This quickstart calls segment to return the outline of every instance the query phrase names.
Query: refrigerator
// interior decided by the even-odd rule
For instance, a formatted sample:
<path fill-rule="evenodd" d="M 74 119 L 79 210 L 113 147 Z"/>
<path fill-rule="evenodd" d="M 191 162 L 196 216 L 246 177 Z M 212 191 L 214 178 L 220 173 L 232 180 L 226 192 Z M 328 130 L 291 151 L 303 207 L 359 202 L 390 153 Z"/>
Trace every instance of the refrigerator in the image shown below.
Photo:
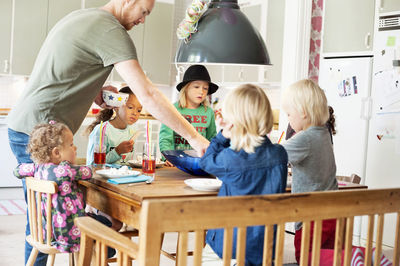
<path fill-rule="evenodd" d="M 356 174 L 361 177 L 361 183 L 365 183 L 365 175 L 368 140 L 368 136 L 371 102 L 371 82 L 372 66 L 373 60 L 372 56 L 366 56 L 362 57 L 348 57 L 322 58 L 320 64 L 319 86 L 324 90 L 328 100 L 328 104 L 334 109 L 336 128 L 336 133 L 333 137 L 333 146 L 338 176 L 351 176 L 351 174 Z M 361 227 L 362 217 L 355 217 L 354 221 L 353 242 L 354 245 L 360 245 Z"/>
<path fill-rule="evenodd" d="M 375 35 L 373 56 L 365 56 L 321 58 L 319 84 L 326 93 L 329 105 L 333 107 L 336 118 L 337 133 L 333 138 L 334 151 L 337 168 L 337 175 L 343 175 L 350 176 L 353 172 L 361 177 L 361 183 L 367 185 L 370 189 L 381 188 L 400 187 L 400 130 L 400 16 L 391 15 L 386 17 L 380 17 L 378 31 Z M 354 227 L 353 244 L 358 245 L 363 244 L 366 238 L 366 232 L 368 221 L 366 217 L 356 217 Z M 383 243 L 390 247 L 394 247 L 395 214 L 385 215 L 385 230 L 383 236 Z"/>
<path fill-rule="evenodd" d="M 374 45 L 374 61 L 372 77 L 372 90 L 371 94 L 372 102 L 372 108 L 368 139 L 368 144 L 366 166 L 365 184 L 370 188 L 381 188 L 400 187 L 400 172 L 399 168 L 400 164 L 400 13 L 397 15 L 382 16 L 379 18 L 378 29 Z M 395 214 L 385 215 L 385 230 L 383 236 L 383 243 L 389 246 L 393 247 L 394 243 L 394 236 Z M 363 221 L 362 235 L 366 236 L 366 222 Z"/>
<path fill-rule="evenodd" d="M 365 57 L 349 57 L 327 58 L 321 59 L 320 68 L 319 85 L 324 90 L 328 100 L 328 105 L 333 106 L 336 122 L 336 135 L 333 136 L 333 144 L 335 157 L 337 168 L 337 175 L 342 176 L 349 176 L 354 173 L 360 176 L 363 184 L 365 177 L 365 170 L 367 147 L 368 136 L 370 100 L 371 86 L 372 60 L 370 55 Z"/>

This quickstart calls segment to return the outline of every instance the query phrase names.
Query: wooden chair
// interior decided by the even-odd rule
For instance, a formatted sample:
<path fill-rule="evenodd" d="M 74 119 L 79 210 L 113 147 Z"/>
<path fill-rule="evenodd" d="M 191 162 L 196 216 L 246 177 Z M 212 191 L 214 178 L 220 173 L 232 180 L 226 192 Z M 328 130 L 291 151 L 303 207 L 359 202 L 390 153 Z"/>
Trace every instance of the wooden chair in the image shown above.
<path fill-rule="evenodd" d="M 55 255 L 61 252 L 51 245 L 52 233 L 52 220 L 51 211 L 52 207 L 51 204 L 52 200 L 51 199 L 53 194 L 57 193 L 58 187 L 56 183 L 52 181 L 43 180 L 39 180 L 32 177 L 27 177 L 26 180 L 29 218 L 31 234 L 26 237 L 27 241 L 33 248 L 27 263 L 28 266 L 34 265 L 39 251 L 49 255 L 47 265 L 54 265 Z M 46 235 L 43 235 L 42 212 L 42 198 L 47 197 L 46 208 L 47 211 L 46 216 Z M 69 261 L 69 265 L 75 265 L 75 254 L 70 253 Z"/>
<path fill-rule="evenodd" d="M 90 265 L 92 258 L 94 256 L 94 265 L 103 266 L 107 265 L 107 247 L 111 247 L 117 250 L 117 256 L 116 261 L 118 266 L 122 265 L 125 266 L 130 265 L 132 259 L 137 258 L 138 250 L 137 244 L 133 242 L 128 238 L 95 220 L 89 217 L 79 217 L 74 220 L 75 223 L 79 228 L 81 232 L 81 249 L 78 265 L 83 266 Z M 93 256 L 93 246 L 95 246 L 95 251 Z"/>
<path fill-rule="evenodd" d="M 349 176 L 336 176 L 337 180 L 341 181 L 350 182 L 356 184 L 360 184 L 361 180 L 361 177 L 356 174 L 352 174 L 349 178 Z"/>
<path fill-rule="evenodd" d="M 277 225 L 274 266 L 283 264 L 285 222 L 299 221 L 303 222 L 303 229 L 300 260 L 300 266 L 308 265 L 309 257 L 312 265 L 320 265 L 320 251 L 322 220 L 336 218 L 337 222 L 333 265 L 340 265 L 343 256 L 344 265 L 350 265 L 352 247 L 353 225 L 354 217 L 365 215 L 369 218 L 367 233 L 365 265 L 371 265 L 372 259 L 372 247 L 375 240 L 375 255 L 374 265 L 378 265 L 382 252 L 382 240 L 384 228 L 384 213 L 396 213 L 397 223 L 394 231 L 395 235 L 393 265 L 399 265 L 400 261 L 400 188 L 394 189 L 364 190 L 329 191 L 293 194 L 280 194 L 261 196 L 223 197 L 201 197 L 189 199 L 172 199 L 144 200 L 141 210 L 139 244 L 134 243 L 108 228 L 94 226 L 95 221 L 89 221 L 85 218 L 76 218 L 76 223 L 81 230 L 84 241 L 79 260 L 80 265 L 88 265 L 94 238 L 96 242 L 96 248 L 103 251 L 106 245 L 119 249 L 124 257 L 137 258 L 138 265 L 143 266 L 160 265 L 160 249 L 154 247 L 160 247 L 163 234 L 167 232 L 179 232 L 179 240 L 177 260 L 177 265 L 182 266 L 187 265 L 187 254 L 188 232 L 195 231 L 193 265 L 201 265 L 205 230 L 215 228 L 224 228 L 223 265 L 229 265 L 232 256 L 233 228 L 238 227 L 236 253 L 237 266 L 244 265 L 246 248 L 246 226 L 265 225 L 263 260 L 263 265 L 271 265 L 273 250 L 273 226 Z M 314 231 L 312 249 L 310 254 L 310 233 L 312 220 L 314 223 Z M 376 227 L 374 240 L 374 223 L 376 216 L 378 221 Z M 346 231 L 340 230 L 346 226 Z"/>
<path fill-rule="evenodd" d="M 75 163 L 77 165 L 86 165 L 86 158 L 84 157 L 77 157 Z"/>

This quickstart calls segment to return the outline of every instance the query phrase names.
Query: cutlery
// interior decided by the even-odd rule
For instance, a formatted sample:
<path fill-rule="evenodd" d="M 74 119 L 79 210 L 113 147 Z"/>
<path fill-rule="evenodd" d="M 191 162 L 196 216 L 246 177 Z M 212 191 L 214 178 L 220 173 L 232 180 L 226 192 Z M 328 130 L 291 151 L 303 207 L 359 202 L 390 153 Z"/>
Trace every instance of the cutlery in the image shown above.
<path fill-rule="evenodd" d="M 150 178 L 144 182 L 147 184 L 151 184 L 154 180 L 154 177 L 152 177 Z M 139 183 L 133 183 L 128 185 L 130 188 L 130 186 L 134 186 L 144 184 L 141 182 L 137 182 Z"/>
<path fill-rule="evenodd" d="M 150 178 L 144 182 L 147 184 L 151 184 L 154 180 L 154 177 L 152 177 Z"/>

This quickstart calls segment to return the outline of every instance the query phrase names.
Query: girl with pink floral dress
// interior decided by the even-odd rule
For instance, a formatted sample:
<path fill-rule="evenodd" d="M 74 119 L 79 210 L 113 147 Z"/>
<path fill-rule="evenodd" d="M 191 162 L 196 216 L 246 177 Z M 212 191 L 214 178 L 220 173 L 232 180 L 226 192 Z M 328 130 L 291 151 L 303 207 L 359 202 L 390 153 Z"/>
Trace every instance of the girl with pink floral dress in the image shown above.
<path fill-rule="evenodd" d="M 83 195 L 79 189 L 77 180 L 91 179 L 92 173 L 91 168 L 84 166 L 78 166 L 74 165 L 76 158 L 76 147 L 73 142 L 73 135 L 70 129 L 64 124 L 52 121 L 48 124 L 41 124 L 36 126 L 31 133 L 28 148 L 30 154 L 34 163 L 21 164 L 14 170 L 14 175 L 19 178 L 23 178 L 29 176 L 42 180 L 46 180 L 55 181 L 58 186 L 58 193 L 53 195 L 52 200 L 52 245 L 62 252 L 66 252 L 70 253 L 79 251 L 80 245 L 80 231 L 74 224 L 74 218 L 82 216 L 86 216 Z M 43 198 L 42 202 L 44 214 L 47 198 Z M 92 217 L 102 222 L 102 217 Z M 42 219 L 46 219 L 45 214 Z M 47 224 L 44 221 L 43 225 Z"/>

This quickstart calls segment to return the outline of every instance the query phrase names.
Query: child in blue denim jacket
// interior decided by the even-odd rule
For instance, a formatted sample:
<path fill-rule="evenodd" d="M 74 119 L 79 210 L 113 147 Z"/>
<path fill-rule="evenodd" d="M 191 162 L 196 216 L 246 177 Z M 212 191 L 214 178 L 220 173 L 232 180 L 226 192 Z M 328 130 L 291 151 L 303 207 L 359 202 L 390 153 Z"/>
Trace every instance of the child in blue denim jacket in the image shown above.
<path fill-rule="evenodd" d="M 271 131 L 273 124 L 272 112 L 268 98 L 263 89 L 251 84 L 247 84 L 239 87 L 228 94 L 224 100 L 221 111 L 221 115 L 216 118 L 222 129 L 215 138 L 213 138 L 205 154 L 200 161 L 200 166 L 207 172 L 216 176 L 223 182 L 217 196 L 260 195 L 278 193 L 284 193 L 286 188 L 288 155 L 281 145 L 271 143 L 267 135 Z M 256 226 L 247 228 L 246 251 L 246 265 L 262 265 L 264 234 L 264 226 Z M 206 241 L 207 245 L 203 254 L 211 248 L 220 258 L 222 257 L 224 233 L 222 229 L 214 229 L 207 232 Z M 236 258 L 236 230 L 235 228 L 233 246 L 233 258 Z"/>

